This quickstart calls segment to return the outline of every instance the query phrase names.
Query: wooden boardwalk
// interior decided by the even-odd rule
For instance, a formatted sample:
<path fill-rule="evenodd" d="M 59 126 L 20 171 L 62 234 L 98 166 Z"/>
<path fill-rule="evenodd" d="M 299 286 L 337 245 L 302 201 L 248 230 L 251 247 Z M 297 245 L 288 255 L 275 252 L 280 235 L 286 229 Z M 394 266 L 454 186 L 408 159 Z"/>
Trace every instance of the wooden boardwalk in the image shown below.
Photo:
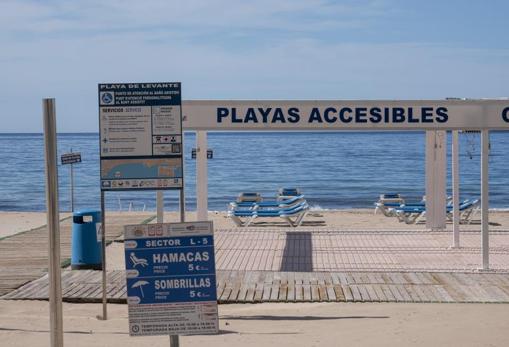
<path fill-rule="evenodd" d="M 450 249 L 451 233 L 415 231 L 365 231 L 319 230 L 306 227 L 306 229 L 293 230 L 286 228 L 257 228 L 216 230 L 215 237 L 218 300 L 222 303 L 263 302 L 318 302 L 322 301 L 383 302 L 486 302 L 509 303 L 509 231 L 490 232 L 490 265 L 493 272 L 477 272 L 481 265 L 480 233 L 475 231 L 461 232 L 461 249 Z M 0 240 L 0 295 L 2 299 L 47 299 L 47 231 L 45 227 Z M 63 297 L 66 301 L 83 302 L 98 302 L 101 298 L 101 272 L 64 270 L 62 274 Z M 121 267 L 108 272 L 108 297 L 111 302 L 126 302 L 126 293 L 124 272 Z M 121 238 L 123 224 L 140 223 L 150 215 L 125 215 L 108 217 L 108 240 Z M 70 219 L 62 223 L 62 261 L 70 257 Z"/>
<path fill-rule="evenodd" d="M 450 249 L 452 234 L 447 232 L 413 231 L 371 231 L 315 230 L 311 228 L 295 231 L 282 228 L 252 228 L 240 229 L 215 231 L 216 268 L 222 270 L 245 271 L 249 270 L 299 272 L 328 271 L 379 271 L 383 272 L 400 271 L 472 272 L 482 267 L 481 244 L 480 231 L 461 232 L 461 248 Z M 490 269 L 505 272 L 509 271 L 509 231 L 490 231 Z"/>
<path fill-rule="evenodd" d="M 368 272 L 282 272 L 260 271 L 226 271 L 218 270 L 217 293 L 219 303 L 299 302 L 401 302 L 424 303 L 509 303 L 509 274 L 489 273 Z M 68 302 L 101 302 L 101 271 L 88 271 L 65 270 L 62 275 L 63 299 Z M 46 275 L 41 278 L 25 285 L 0 299 L 31 299 L 48 300 L 48 279 Z M 125 271 L 117 270 L 108 272 L 107 296 L 109 302 L 126 303 Z"/>
<path fill-rule="evenodd" d="M 46 273 L 48 265 L 48 231 L 46 226 L 35 229 L 10 236 L 4 239 L 0 240 L 0 295 L 5 294 L 21 286 L 26 283 L 41 277 Z M 123 225 L 130 223 L 140 223 L 150 217 L 150 214 L 140 215 L 130 215 L 126 214 L 121 216 L 117 215 L 109 216 L 107 215 L 107 241 L 113 240 L 119 237 L 123 231 Z M 64 265 L 68 264 L 71 254 L 71 238 L 72 218 L 66 218 L 60 222 L 61 242 L 60 246 L 62 263 Z"/>

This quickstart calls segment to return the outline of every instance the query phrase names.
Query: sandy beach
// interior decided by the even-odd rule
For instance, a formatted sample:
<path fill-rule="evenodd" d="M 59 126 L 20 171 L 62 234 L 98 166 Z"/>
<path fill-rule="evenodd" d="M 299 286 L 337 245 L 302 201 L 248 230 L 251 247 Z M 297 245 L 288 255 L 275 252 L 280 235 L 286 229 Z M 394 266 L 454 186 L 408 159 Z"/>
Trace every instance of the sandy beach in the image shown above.
<path fill-rule="evenodd" d="M 46 213 L 38 212 L 0 212 L 0 239 L 20 232 L 30 230 L 41 226 L 46 224 Z M 61 218 L 67 218 L 70 214 L 68 213 L 61 213 Z"/>
<path fill-rule="evenodd" d="M 306 347 L 317 346 L 500 346 L 506 346 L 509 336 L 507 329 L 507 305 L 471 304 L 386 304 L 376 303 L 354 304 L 269 304 L 219 305 L 220 334 L 210 336 L 184 336 L 180 338 L 181 346 L 271 346 L 288 347 L 299 346 Z M 64 343 L 68 346 L 84 347 L 101 346 L 169 346 L 168 336 L 147 337 L 129 337 L 127 330 L 127 305 L 109 305 L 110 320 L 102 321 L 95 318 L 101 311 L 100 304 L 72 304 L 64 303 Z M 49 346 L 48 323 L 48 303 L 40 301 L 0 301 L 0 336 L 3 346 Z"/>
<path fill-rule="evenodd" d="M 359 346 L 453 346 L 506 346 L 509 339 L 506 320 L 507 306 L 502 304 L 429 304 L 391 303 L 264 303 L 260 304 L 239 304 L 219 305 L 221 334 L 210 336 L 181 337 L 181 346 L 197 346 L 205 344 L 212 346 Z M 78 304 L 64 303 L 64 338 L 67 346 L 136 346 L 169 345 L 168 337 L 148 337 L 130 338 L 127 332 L 127 305 L 109 304 L 109 320 L 101 321 L 95 317 L 102 311 L 99 304 Z M 48 301 L 18 301 L 0 300 L 0 338 L 5 346 L 48 346 Z M 315 230 L 425 230 L 425 225 L 407 225 L 367 209 L 366 210 L 312 211 L 305 219 Z M 7 236 L 45 224 L 45 213 L 21 213 L 1 212 L 2 235 Z M 124 266 L 122 242 L 114 242 L 108 248 L 107 268 L 122 270 Z M 490 216 L 490 230 L 509 230 L 509 212 L 491 211 Z M 233 230 L 235 225 L 226 216 L 226 212 L 210 212 L 209 217 L 214 223 L 215 229 Z M 262 220 L 252 226 L 260 230 L 277 228 L 291 232 L 301 230 L 288 227 L 277 220 Z M 177 212 L 166 212 L 164 222 L 176 222 L 178 218 Z M 475 220 L 473 224 L 461 226 L 463 230 L 480 230 L 479 222 Z M 195 220 L 195 214 L 191 212 L 187 214 L 187 220 Z M 108 212 L 122 217 L 122 213 Z M 69 215 L 62 214 L 61 219 Z M 447 229 L 452 229 L 449 223 Z"/>

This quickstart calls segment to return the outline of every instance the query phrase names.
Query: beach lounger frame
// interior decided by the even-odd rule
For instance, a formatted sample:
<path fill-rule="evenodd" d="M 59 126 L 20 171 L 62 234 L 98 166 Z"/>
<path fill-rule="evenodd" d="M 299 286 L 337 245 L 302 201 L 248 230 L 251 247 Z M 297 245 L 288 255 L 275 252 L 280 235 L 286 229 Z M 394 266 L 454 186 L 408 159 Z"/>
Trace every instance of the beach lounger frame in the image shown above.
<path fill-rule="evenodd" d="M 426 210 L 425 206 L 403 206 L 394 209 L 396 216 L 400 222 L 403 222 L 407 224 L 414 224 L 418 223 L 424 219 L 426 215 Z M 476 212 L 479 208 L 480 200 L 478 199 L 470 200 L 472 199 L 467 199 L 460 203 L 459 209 L 460 215 L 460 224 L 470 224 Z M 449 221 L 453 221 L 453 206 L 449 204 L 446 208 L 447 208 L 446 216 Z"/>
<path fill-rule="evenodd" d="M 264 208 L 256 205 L 250 208 L 234 209 L 228 211 L 228 215 L 237 226 L 242 227 L 247 227 L 257 218 L 279 217 L 286 221 L 291 227 L 297 227 L 301 225 L 305 216 L 308 212 L 309 206 L 305 200 L 293 205 L 273 207 L 271 208 Z"/>

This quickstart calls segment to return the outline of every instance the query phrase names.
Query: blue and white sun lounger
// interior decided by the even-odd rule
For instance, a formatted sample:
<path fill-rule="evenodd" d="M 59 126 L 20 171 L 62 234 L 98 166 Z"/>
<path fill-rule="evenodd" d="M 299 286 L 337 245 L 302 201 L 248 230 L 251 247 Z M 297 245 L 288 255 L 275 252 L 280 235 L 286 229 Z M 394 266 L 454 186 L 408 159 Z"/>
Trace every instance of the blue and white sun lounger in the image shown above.
<path fill-rule="evenodd" d="M 283 200 L 288 199 L 293 197 L 302 195 L 301 190 L 297 188 L 281 188 L 278 190 L 277 199 L 279 200 Z"/>
<path fill-rule="evenodd" d="M 378 201 L 375 204 L 375 215 L 379 211 L 387 217 L 392 217 L 396 216 L 395 208 L 406 206 L 424 206 L 425 202 L 424 197 L 420 202 L 406 203 L 404 198 L 399 194 L 381 194 Z"/>
<path fill-rule="evenodd" d="M 480 199 L 467 199 L 460 203 L 459 209 L 460 219 L 460 224 L 470 224 L 472 221 L 475 214 L 479 209 L 480 205 Z M 452 206 L 447 206 L 447 219 L 451 221 L 453 220 L 453 211 Z"/>
<path fill-rule="evenodd" d="M 250 201 L 241 201 L 231 202 L 229 205 L 231 210 L 232 209 L 238 208 L 242 209 L 246 209 L 255 207 L 265 207 L 267 208 L 272 207 L 276 207 L 287 208 L 297 204 L 305 200 L 303 195 L 300 195 L 292 197 L 282 200 L 272 200 Z"/>
<path fill-rule="evenodd" d="M 235 209 L 228 211 L 228 215 L 234 222 L 237 226 L 246 227 L 250 225 L 256 218 L 265 217 L 278 217 L 284 219 L 290 226 L 295 227 L 300 226 L 309 209 L 309 207 L 306 201 L 302 201 L 298 203 L 290 206 L 282 205 L 278 207 L 273 207 L 269 208 L 265 207 L 260 207 L 256 205 L 247 209 L 245 208 Z"/>
<path fill-rule="evenodd" d="M 395 214 L 399 221 L 408 224 L 413 224 L 417 223 L 422 220 L 425 216 L 426 210 L 425 206 L 409 206 L 405 205 L 400 207 L 394 208 Z M 478 207 L 480 200 L 478 199 L 467 199 L 460 203 L 459 209 L 460 215 L 460 223 L 465 224 L 469 224 L 471 221 L 475 211 Z M 446 208 L 447 210 L 447 218 L 452 221 L 453 207 L 451 204 L 448 204 Z"/>
<path fill-rule="evenodd" d="M 308 205 L 302 194 L 292 196 L 288 195 L 283 196 L 278 196 L 277 200 L 264 200 L 256 193 L 250 194 L 242 193 L 236 201 L 229 204 L 228 216 L 232 219 L 237 226 L 246 227 L 250 225 L 254 219 L 262 217 L 278 217 L 282 218 L 294 227 L 299 226 L 309 209 Z"/>

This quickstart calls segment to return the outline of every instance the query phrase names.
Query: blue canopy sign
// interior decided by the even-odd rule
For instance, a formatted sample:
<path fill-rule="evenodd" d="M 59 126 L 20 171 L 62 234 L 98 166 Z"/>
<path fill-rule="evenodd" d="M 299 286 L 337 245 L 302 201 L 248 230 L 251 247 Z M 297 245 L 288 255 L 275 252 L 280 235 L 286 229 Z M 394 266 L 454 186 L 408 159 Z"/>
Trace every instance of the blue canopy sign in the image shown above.
<path fill-rule="evenodd" d="M 183 223 L 132 225 L 125 226 L 125 246 L 126 278 L 129 319 L 129 331 L 131 336 L 154 335 L 190 335 L 218 333 L 218 323 L 214 244 L 212 222 L 191 222 Z"/>

